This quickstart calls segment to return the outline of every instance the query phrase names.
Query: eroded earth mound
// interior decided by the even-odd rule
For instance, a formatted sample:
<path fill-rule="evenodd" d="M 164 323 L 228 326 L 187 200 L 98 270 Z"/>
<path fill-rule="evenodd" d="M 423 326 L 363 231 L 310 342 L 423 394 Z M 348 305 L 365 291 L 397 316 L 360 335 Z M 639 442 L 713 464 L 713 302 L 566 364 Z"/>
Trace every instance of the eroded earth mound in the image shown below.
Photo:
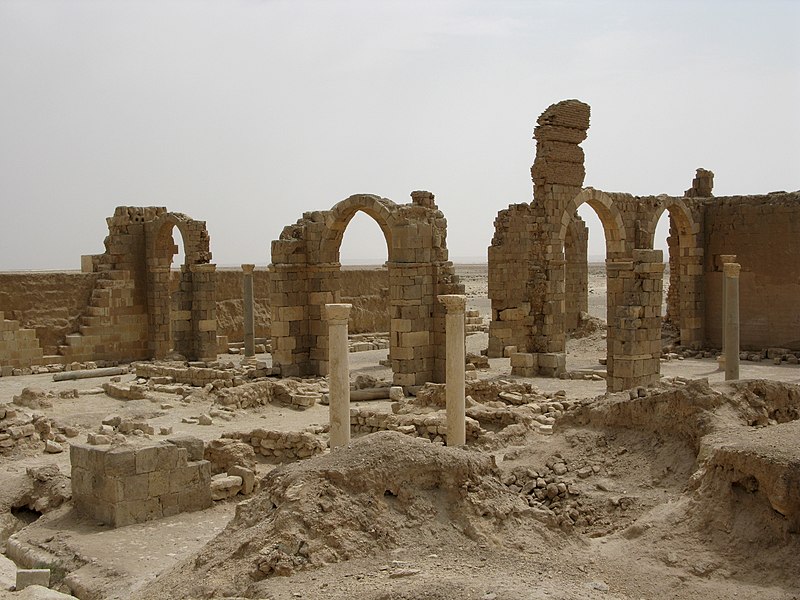
<path fill-rule="evenodd" d="M 260 493 L 250 501 L 241 505 L 227 529 L 190 561 L 183 564 L 151 586 L 145 597 L 157 598 L 210 597 L 233 594 L 257 598 L 270 585 L 261 581 L 274 575 L 288 575 L 298 570 L 365 556 L 412 542 L 421 535 L 449 535 L 454 528 L 465 538 L 480 542 L 522 515 L 545 517 L 545 512 L 530 508 L 523 498 L 502 484 L 493 457 L 476 451 L 445 447 L 395 432 L 381 432 L 355 440 L 348 448 L 314 460 L 303 461 L 274 470 L 263 479 Z"/>

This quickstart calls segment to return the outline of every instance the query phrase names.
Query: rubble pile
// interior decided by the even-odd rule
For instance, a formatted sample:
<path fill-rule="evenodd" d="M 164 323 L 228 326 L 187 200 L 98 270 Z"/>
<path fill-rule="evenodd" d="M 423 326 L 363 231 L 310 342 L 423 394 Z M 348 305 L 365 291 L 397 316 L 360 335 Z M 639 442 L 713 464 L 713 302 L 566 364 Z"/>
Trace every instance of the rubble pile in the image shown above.
<path fill-rule="evenodd" d="M 237 387 L 219 389 L 215 391 L 215 402 L 223 406 L 234 406 L 238 408 L 251 408 L 271 403 L 284 405 L 303 410 L 320 401 L 323 395 L 328 392 L 326 382 L 319 378 L 310 379 L 288 378 L 277 380 L 267 379 L 260 381 L 244 384 Z"/>
<path fill-rule="evenodd" d="M 28 413 L 20 410 L 12 404 L 0 404 L 0 455 L 6 456 L 14 454 L 18 451 L 37 452 L 43 450 L 47 453 L 55 454 L 63 451 L 67 437 L 74 437 L 78 433 L 72 428 L 58 425 L 51 419 L 40 413 Z"/>

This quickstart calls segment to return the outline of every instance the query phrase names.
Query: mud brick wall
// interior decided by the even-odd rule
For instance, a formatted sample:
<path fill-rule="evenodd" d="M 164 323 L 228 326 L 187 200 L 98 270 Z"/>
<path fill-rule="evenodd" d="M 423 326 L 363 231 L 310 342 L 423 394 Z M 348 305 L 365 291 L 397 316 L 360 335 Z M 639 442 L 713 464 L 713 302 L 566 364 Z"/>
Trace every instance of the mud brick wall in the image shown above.
<path fill-rule="evenodd" d="M 721 347 L 722 289 L 722 267 L 718 257 L 723 254 L 734 254 L 741 267 L 740 282 L 740 344 L 743 349 L 759 350 L 770 346 L 800 350 L 800 240 L 800 192 L 752 196 L 740 196 L 711 199 L 706 204 L 705 244 L 706 248 L 704 268 L 706 304 L 706 341 L 710 346 Z"/>
<path fill-rule="evenodd" d="M 78 512 L 113 526 L 118 527 L 211 507 L 211 464 L 205 460 L 189 461 L 189 450 L 166 442 L 151 446 L 134 448 L 127 446 L 116 447 L 75 444 L 70 447 L 71 472 L 73 500 Z"/>

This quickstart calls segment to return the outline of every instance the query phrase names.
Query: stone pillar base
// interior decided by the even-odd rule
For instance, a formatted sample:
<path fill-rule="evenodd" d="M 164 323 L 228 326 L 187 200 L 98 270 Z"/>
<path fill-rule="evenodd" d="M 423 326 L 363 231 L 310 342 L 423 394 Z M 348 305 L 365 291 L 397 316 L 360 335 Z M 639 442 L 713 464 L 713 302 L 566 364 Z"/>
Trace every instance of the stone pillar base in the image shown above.
<path fill-rule="evenodd" d="M 511 374 L 524 377 L 533 377 L 538 376 L 552 378 L 559 378 L 562 374 L 566 373 L 566 353 L 515 353 L 511 355 Z"/>

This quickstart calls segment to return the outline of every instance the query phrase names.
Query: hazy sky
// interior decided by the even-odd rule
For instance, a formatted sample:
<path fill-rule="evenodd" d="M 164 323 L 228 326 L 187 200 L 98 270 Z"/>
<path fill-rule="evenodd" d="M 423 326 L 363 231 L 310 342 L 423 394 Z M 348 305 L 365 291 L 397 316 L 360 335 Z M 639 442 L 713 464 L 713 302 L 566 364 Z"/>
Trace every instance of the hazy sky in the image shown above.
<path fill-rule="evenodd" d="M 447 218 L 450 257 L 485 257 L 497 212 L 509 204 L 531 201 L 532 132 L 537 116 L 553 102 L 575 97 L 592 105 L 591 125 L 586 143 L 587 186 L 637 194 L 679 194 L 689 187 L 697 166 L 715 171 L 715 195 L 800 189 L 800 2 L 792 0 L 546 1 L 216 1 L 0 0 L 0 270 L 80 268 L 80 255 L 102 253 L 107 218 L 117 205 L 157 205 L 206 221 L 216 264 L 270 263 L 269 242 L 306 210 L 323 210 L 354 193 L 374 193 L 404 204 L 413 189 L 430 189 Z M 341 259 L 386 258 L 386 249 L 376 224 L 360 213 L 346 232 Z M 602 254 L 603 232 L 592 229 L 589 254 Z"/>

